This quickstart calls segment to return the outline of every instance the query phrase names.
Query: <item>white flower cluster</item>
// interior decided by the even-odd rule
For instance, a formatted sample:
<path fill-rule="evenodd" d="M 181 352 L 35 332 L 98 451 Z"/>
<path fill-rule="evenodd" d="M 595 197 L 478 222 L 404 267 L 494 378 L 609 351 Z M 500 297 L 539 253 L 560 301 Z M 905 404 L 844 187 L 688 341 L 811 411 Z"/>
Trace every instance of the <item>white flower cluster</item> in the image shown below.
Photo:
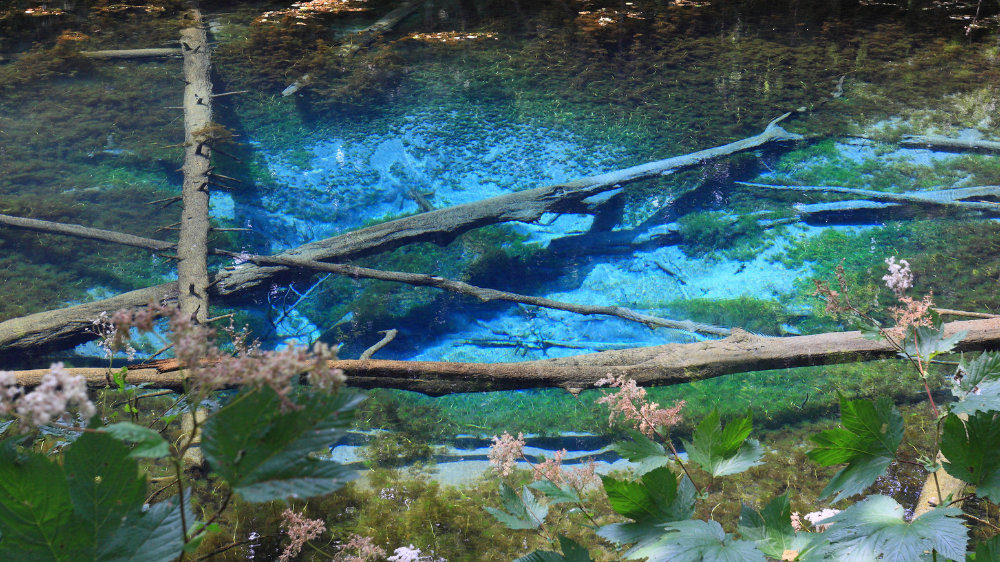
<path fill-rule="evenodd" d="M 0 371 L 0 414 L 5 415 L 15 413 L 23 422 L 38 426 L 45 425 L 62 416 L 70 406 L 76 405 L 80 414 L 88 420 L 96 414 L 96 409 L 88 396 L 85 376 L 75 376 L 66 371 L 62 363 L 55 363 L 50 368 L 49 372 L 43 375 L 39 385 L 32 391 L 25 394 L 23 388 L 17 384 L 14 372 Z"/>
<path fill-rule="evenodd" d="M 890 272 L 882 278 L 886 283 L 886 285 L 900 299 L 906 296 L 906 291 L 913 286 L 913 276 L 909 264 L 906 260 L 900 260 L 898 265 L 895 260 L 895 255 L 885 260 Z"/>
<path fill-rule="evenodd" d="M 431 555 L 425 556 L 421 556 L 421 549 L 413 547 L 415 546 L 410 543 L 409 547 L 400 547 L 394 550 L 394 556 L 387 558 L 388 562 L 448 562 L 442 558 L 435 558 Z"/>

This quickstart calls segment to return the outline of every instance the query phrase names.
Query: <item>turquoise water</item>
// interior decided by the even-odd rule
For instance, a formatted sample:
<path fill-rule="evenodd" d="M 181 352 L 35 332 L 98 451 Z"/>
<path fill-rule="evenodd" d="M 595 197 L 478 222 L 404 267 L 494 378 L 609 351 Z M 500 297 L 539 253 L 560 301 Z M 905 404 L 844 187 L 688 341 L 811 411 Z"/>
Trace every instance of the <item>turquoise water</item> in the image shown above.
<path fill-rule="evenodd" d="M 212 45 L 212 81 L 215 100 L 213 120 L 233 136 L 216 143 L 210 246 L 235 254 L 276 254 L 411 217 L 489 201 L 490 217 L 449 230 L 461 216 L 447 213 L 438 231 L 400 245 L 374 243 L 335 262 L 386 271 L 426 274 L 482 287 L 572 304 L 623 308 L 662 319 L 698 322 L 713 329 L 657 328 L 622 318 L 476 298 L 425 286 L 299 271 L 271 276 L 249 287 L 218 285 L 210 301 L 210 316 L 230 314 L 268 349 L 319 342 L 340 347 L 340 359 L 357 359 L 389 330 L 399 331 L 374 360 L 514 363 L 718 339 L 735 327 L 767 338 L 854 330 L 852 319 L 828 314 L 814 294 L 816 279 L 835 282 L 834 269 L 843 264 L 854 302 L 883 321 L 897 298 L 883 283 L 887 258 L 907 259 L 914 272 L 913 298 L 933 293 L 936 306 L 977 313 L 997 312 L 1000 257 L 994 191 L 980 190 L 963 201 L 979 205 L 914 203 L 899 196 L 1000 184 L 995 149 L 905 143 L 907 135 L 937 135 L 969 142 L 1000 140 L 997 135 L 998 7 L 995 3 L 884 2 L 438 1 L 422 5 L 358 51 L 342 57 L 340 45 L 396 7 L 396 2 L 369 0 L 333 12 L 292 10 L 289 2 L 201 2 Z M 181 2 L 41 2 L 0 0 L 0 213 L 175 241 L 183 138 L 181 63 L 177 58 L 91 58 L 81 52 L 173 46 L 184 23 Z M 569 393 L 556 383 L 521 390 L 430 396 L 378 389 L 357 418 L 357 446 L 388 434 L 416 446 L 339 452 L 363 468 L 438 462 L 441 483 L 475 482 L 485 468 L 484 441 L 505 431 L 528 433 L 549 453 L 567 446 L 585 460 L 621 428 L 609 428 L 598 390 Z M 58 360 L 75 369 L 109 364 L 86 321 L 27 342 L 16 319 L 175 281 L 175 262 L 168 254 L 0 225 L 0 369 L 38 369 Z M 740 373 L 650 390 L 663 405 L 687 399 L 682 436 L 716 406 L 728 416 L 751 410 L 760 426 L 779 434 L 836 412 L 837 394 L 916 401 L 924 389 L 892 359 L 879 362 Z M 606 190 L 586 204 L 565 205 L 525 221 L 503 215 L 504 197 L 731 143 L 761 134 L 772 120 L 788 114 L 777 124 L 801 140 L 772 143 Z M 208 270 L 239 273 L 247 261 L 215 255 Z M 139 340 L 137 359 L 115 356 L 115 368 L 151 357 L 159 344 Z M 856 193 L 775 189 L 767 186 L 822 186 L 867 190 Z M 598 444 L 566 444 L 559 435 L 582 432 Z M 472 460 L 461 477 L 444 476 L 446 464 Z"/>

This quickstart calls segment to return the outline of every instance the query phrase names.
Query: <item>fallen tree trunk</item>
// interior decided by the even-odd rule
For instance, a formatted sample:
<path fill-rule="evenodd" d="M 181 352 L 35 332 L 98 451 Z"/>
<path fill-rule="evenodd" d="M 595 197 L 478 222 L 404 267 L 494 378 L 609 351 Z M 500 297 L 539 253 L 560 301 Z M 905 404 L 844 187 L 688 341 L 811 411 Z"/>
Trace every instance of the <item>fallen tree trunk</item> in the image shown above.
<path fill-rule="evenodd" d="M 0 225 L 3 225 L 49 233 L 61 234 L 80 238 L 108 242 L 160 252 L 175 249 L 176 243 L 146 238 L 133 235 L 69 224 L 10 216 L 0 214 Z"/>
<path fill-rule="evenodd" d="M 181 49 L 176 48 L 156 48 L 142 49 L 120 50 L 86 51 L 81 51 L 80 54 L 87 57 L 109 59 L 148 58 L 154 58 L 170 56 L 182 56 Z"/>
<path fill-rule="evenodd" d="M 974 197 L 993 197 L 1000 196 L 1000 186 L 980 186 L 923 192 L 911 192 L 897 193 L 832 186 L 809 186 L 775 185 L 736 181 L 740 185 L 762 188 L 770 190 L 783 191 L 837 193 L 861 196 L 871 200 L 892 202 L 902 204 L 916 204 L 950 206 L 967 209 L 1000 212 L 1000 204 L 987 202 L 971 202 L 963 200 Z M 858 208 L 874 208 L 865 204 L 871 201 L 844 201 L 825 205 L 841 205 L 841 210 Z M 888 205 L 880 205 L 875 208 L 884 208 Z M 834 210 L 833 206 L 826 210 Z"/>
<path fill-rule="evenodd" d="M 661 327 L 691 332 L 726 336 L 730 334 L 729 329 L 690 321 L 677 321 L 652 316 L 617 306 L 583 305 L 524 295 L 480 287 L 431 275 L 379 270 L 348 265 L 326 263 L 317 261 L 276 257 L 250 256 L 250 260 L 259 262 L 327 272 L 349 277 L 373 279 L 407 284 L 417 286 L 428 286 L 473 297 L 483 302 L 498 300 L 571 312 L 583 315 L 603 315 L 612 316 L 643 324 L 651 328 Z"/>
<path fill-rule="evenodd" d="M 1000 142 L 995 141 L 958 139 L 939 135 L 908 135 L 899 142 L 900 146 L 911 148 L 942 149 L 949 150 L 969 150 L 991 152 L 1000 152 Z"/>
<path fill-rule="evenodd" d="M 281 253 L 276 257 L 321 261 L 344 261 L 391 250 L 418 242 L 432 242 L 445 245 L 461 234 L 483 226 L 513 221 L 534 222 L 547 213 L 589 213 L 596 197 L 628 183 L 704 164 L 713 160 L 773 143 L 802 140 L 803 136 L 786 131 L 776 124 L 790 114 L 785 114 L 769 123 L 764 132 L 726 145 L 565 183 L 531 189 L 399 219 L 308 244 Z M 124 294 L 114 298 L 0 322 L 0 354 L 22 354 L 45 343 L 49 348 L 65 347 L 91 338 L 83 331 L 100 312 L 145 306 L 152 299 L 175 299 L 178 293 L 176 282 Z M 209 295 L 216 298 L 233 297 L 255 289 L 265 288 L 291 271 L 289 266 L 262 266 L 245 264 L 217 272 L 209 286 Z"/>
<path fill-rule="evenodd" d="M 342 369 L 347 376 L 349 385 L 361 388 L 391 388 L 418 392 L 433 396 L 461 393 L 560 387 L 573 392 L 596 387 L 596 382 L 609 374 L 629 376 L 643 386 L 661 386 L 685 383 L 736 373 L 873 360 L 897 355 L 896 351 L 884 341 L 871 341 L 856 331 L 776 338 L 758 336 L 734 328 L 732 336 L 720 340 L 608 351 L 563 358 L 515 363 L 464 363 L 375 360 L 332 360 L 331 366 Z M 1000 348 L 1000 318 L 980 320 L 952 322 L 945 325 L 947 335 L 967 329 L 968 333 L 956 348 L 958 352 Z M 128 382 L 149 382 L 152 388 L 181 388 L 184 379 L 175 360 L 164 360 L 129 369 Z M 91 387 L 107 386 L 106 369 L 71 370 L 86 376 Z M 36 384 L 43 371 L 24 371 L 16 373 L 20 384 Z"/>
<path fill-rule="evenodd" d="M 209 303 L 208 296 L 209 276 L 207 268 L 209 221 L 209 177 L 211 153 L 211 143 L 216 139 L 212 121 L 211 90 L 209 49 L 206 32 L 202 26 L 200 13 L 196 10 L 194 26 L 181 31 L 181 44 L 184 57 L 184 105 L 185 157 L 182 169 L 183 175 L 182 198 L 183 204 L 177 248 L 177 269 L 179 288 L 179 301 L 181 312 L 203 324 L 207 320 Z"/>

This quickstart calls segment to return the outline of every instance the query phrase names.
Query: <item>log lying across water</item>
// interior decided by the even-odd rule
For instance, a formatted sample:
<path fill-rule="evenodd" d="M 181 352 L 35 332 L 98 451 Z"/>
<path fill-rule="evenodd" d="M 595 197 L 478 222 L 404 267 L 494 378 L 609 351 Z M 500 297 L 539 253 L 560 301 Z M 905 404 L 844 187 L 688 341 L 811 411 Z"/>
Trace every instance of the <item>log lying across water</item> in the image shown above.
<path fill-rule="evenodd" d="M 560 184 L 536 188 L 398 219 L 331 238 L 306 244 L 277 255 L 291 259 L 323 261 L 344 261 L 388 251 L 413 243 L 430 242 L 445 245 L 463 233 L 485 226 L 513 221 L 535 222 L 548 213 L 590 214 L 605 194 L 629 183 L 701 165 L 713 160 L 774 143 L 802 140 L 803 136 L 783 130 L 777 123 L 790 114 L 786 114 L 771 122 L 761 134 L 713 148 Z M 170 283 L 120 295 L 115 298 L 37 314 L 0 322 L 0 355 L 23 354 L 36 350 L 64 348 L 94 338 L 85 331 L 100 313 L 145 306 L 150 300 L 177 299 L 177 283 Z M 244 264 L 236 268 L 226 269 L 215 274 L 209 287 L 209 298 L 236 297 L 288 279 L 294 268 L 286 266 L 262 266 Z"/>
<path fill-rule="evenodd" d="M 736 373 L 863 361 L 895 356 L 895 350 L 885 342 L 868 340 L 857 331 L 774 338 L 759 336 L 734 328 L 732 337 L 712 341 L 617 350 L 556 359 L 510 363 L 468 363 L 362 360 L 343 360 L 330 362 L 332 366 L 342 369 L 348 377 L 348 385 L 361 388 L 395 388 L 436 396 L 459 393 L 560 387 L 573 392 L 597 386 L 595 382 L 609 374 L 626 375 L 644 386 L 661 386 L 685 383 Z M 980 320 L 946 323 L 947 334 L 968 330 L 968 334 L 957 347 L 958 352 L 1000 348 L 1000 317 Z M 129 371 L 128 380 L 134 384 L 146 381 L 153 388 L 177 389 L 183 387 L 183 375 L 174 360 L 162 360 L 149 365 L 139 365 Z M 87 376 L 90 386 L 106 387 L 106 369 L 81 369 L 73 371 Z M 17 372 L 18 382 L 28 385 L 37 384 L 43 370 Z"/>

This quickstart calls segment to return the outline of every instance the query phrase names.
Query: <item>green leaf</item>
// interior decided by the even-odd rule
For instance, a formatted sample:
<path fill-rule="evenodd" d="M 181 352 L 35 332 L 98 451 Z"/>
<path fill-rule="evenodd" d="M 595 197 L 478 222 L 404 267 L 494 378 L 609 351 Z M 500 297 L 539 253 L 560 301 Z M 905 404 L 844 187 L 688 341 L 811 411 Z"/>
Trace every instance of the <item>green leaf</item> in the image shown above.
<path fill-rule="evenodd" d="M 951 475 L 965 482 L 978 486 L 987 483 L 983 489 L 977 489 L 977 494 L 985 495 L 995 502 L 1000 499 L 992 485 L 1000 468 L 1000 419 L 995 419 L 992 412 L 978 412 L 963 422 L 956 414 L 949 414 L 944 421 L 940 446 L 941 452 L 948 460 L 944 465 L 945 470 Z"/>
<path fill-rule="evenodd" d="M 633 429 L 625 429 L 634 441 L 628 442 L 616 442 L 609 448 L 631 462 L 639 464 L 636 469 L 640 475 L 656 468 L 666 466 L 671 460 L 670 456 L 662 445 L 651 440 L 644 434 Z"/>
<path fill-rule="evenodd" d="M 73 562 L 86 558 L 93 550 L 93 538 L 74 513 L 68 484 L 62 469 L 59 465 L 34 452 L 15 450 L 14 442 L 21 438 L 16 436 L 0 445 L 0 538 L 0 559 L 23 561 L 44 561 Z"/>
<path fill-rule="evenodd" d="M 635 504 L 636 494 L 640 494 L 654 505 L 651 515 L 645 515 L 639 510 L 635 511 L 635 523 L 619 523 L 603 526 L 597 531 L 598 535 L 612 542 L 622 544 L 636 543 L 643 544 L 662 535 L 661 524 L 688 519 L 693 516 L 696 491 L 690 480 L 685 475 L 677 486 L 675 476 L 666 468 L 659 468 L 644 475 L 641 482 L 628 484 L 637 484 L 640 490 L 630 489 L 626 492 L 615 492 L 619 495 L 613 502 L 609 491 L 609 501 L 617 512 L 621 514 L 615 506 L 615 501 L 622 502 L 622 509 L 628 509 Z M 610 480 L 612 488 L 621 489 L 623 482 L 607 477 L 602 477 L 607 492 Z M 624 497 L 626 493 L 634 498 L 630 501 Z"/>
<path fill-rule="evenodd" d="M 703 420 L 696 429 L 691 443 L 683 441 L 690 459 L 715 477 L 740 473 L 754 466 L 764 464 L 758 461 L 763 455 L 763 451 L 756 440 L 746 440 L 752 428 L 752 416 L 748 413 L 747 418 L 738 418 L 730 422 L 724 430 L 721 425 L 719 412 L 717 408 Z"/>
<path fill-rule="evenodd" d="M 764 554 L 751 542 L 733 539 L 731 535 L 726 534 L 719 523 L 713 521 L 690 520 L 661 525 L 666 532 L 655 540 L 642 545 L 638 545 L 626 553 L 624 558 L 631 559 L 647 558 L 648 562 L 766 562 Z"/>
<path fill-rule="evenodd" d="M 1000 562 L 1000 534 L 986 541 L 980 543 L 976 545 L 975 556 L 975 562 Z"/>
<path fill-rule="evenodd" d="M 98 429 L 120 441 L 131 442 L 136 444 L 128 456 L 132 458 L 161 458 L 169 455 L 169 444 L 157 431 L 129 422 L 120 422 Z"/>
<path fill-rule="evenodd" d="M 490 507 L 483 508 L 492 515 L 500 522 L 511 529 L 532 529 L 540 527 L 548 513 L 548 507 L 539 503 L 526 486 L 522 488 L 522 495 L 518 496 L 514 490 L 502 482 L 500 488 L 501 501 L 509 513 Z"/>
<path fill-rule="evenodd" d="M 566 562 L 592 562 L 592 560 L 587 549 L 565 536 L 559 535 L 560 546 L 563 552 Z"/>
<path fill-rule="evenodd" d="M 176 496 L 170 499 L 153 505 L 144 514 L 141 507 L 132 511 L 125 520 L 125 525 L 108 541 L 100 545 L 97 562 L 173 562 L 183 551 L 182 523 L 179 498 Z M 195 517 L 190 508 L 190 501 L 185 501 L 185 512 L 189 526 L 195 523 Z"/>
<path fill-rule="evenodd" d="M 742 538 L 756 543 L 759 550 L 769 557 L 781 559 L 786 550 L 803 551 L 809 543 L 809 534 L 796 535 L 791 523 L 791 514 L 790 503 L 787 493 L 774 499 L 760 511 L 744 504 L 741 511 L 738 530 Z"/>
<path fill-rule="evenodd" d="M 548 499 L 551 505 L 562 503 L 579 503 L 582 501 L 570 485 L 559 486 L 548 480 L 540 480 L 529 485 L 528 487 L 543 492 Z"/>
<path fill-rule="evenodd" d="M 910 562 L 922 559 L 925 552 L 934 550 L 944 557 L 954 560 L 964 560 L 968 540 L 965 527 L 957 517 L 961 515 L 961 510 L 953 508 L 938 508 L 924 514 L 909 523 L 904 520 L 905 510 L 894 499 L 885 496 L 873 495 L 823 522 L 833 524 L 823 535 L 829 543 L 827 554 L 835 560 L 858 562 Z"/>
<path fill-rule="evenodd" d="M 968 394 L 962 396 L 959 402 L 953 403 L 949 406 L 950 412 L 957 414 L 963 414 L 970 415 L 976 412 L 993 412 L 1000 411 L 1000 381 L 990 381 L 980 383 Z"/>
<path fill-rule="evenodd" d="M 958 332 L 949 337 L 945 337 L 945 329 L 942 321 L 937 316 L 934 327 L 922 326 L 909 328 L 905 339 L 903 343 L 906 353 L 912 357 L 919 357 L 924 363 L 928 363 L 939 354 L 950 352 L 967 334 L 967 330 Z"/>
<path fill-rule="evenodd" d="M 69 492 L 77 520 L 84 524 L 88 533 L 92 538 L 92 545 L 101 545 L 119 529 L 129 511 L 142 507 L 146 490 L 146 479 L 138 477 L 138 462 L 130 458 L 128 447 L 108 434 L 100 433 L 84 433 L 65 451 L 63 470 L 69 486 Z"/>
<path fill-rule="evenodd" d="M 255 390 L 245 390 L 210 418 L 204 425 L 201 448 L 210 465 L 248 502 L 262 502 L 293 497 L 304 498 L 333 492 L 358 476 L 354 471 L 338 463 L 314 459 L 311 454 L 337 442 L 353 424 L 355 407 L 364 399 L 364 395 L 351 391 L 343 391 L 334 396 L 319 392 L 301 396 L 297 403 L 299 408 L 284 413 L 280 412 L 280 399 L 269 386 Z"/>
<path fill-rule="evenodd" d="M 839 471 L 824 489 L 821 500 L 838 491 L 834 502 L 861 492 L 873 483 L 885 470 L 893 460 L 903 434 L 903 421 L 899 412 L 888 398 L 882 397 L 875 403 L 865 400 L 850 401 L 841 395 L 841 416 L 843 427 L 825 431 L 809 438 L 819 446 L 806 453 L 810 458 L 825 466 L 847 462 L 848 466 Z"/>

